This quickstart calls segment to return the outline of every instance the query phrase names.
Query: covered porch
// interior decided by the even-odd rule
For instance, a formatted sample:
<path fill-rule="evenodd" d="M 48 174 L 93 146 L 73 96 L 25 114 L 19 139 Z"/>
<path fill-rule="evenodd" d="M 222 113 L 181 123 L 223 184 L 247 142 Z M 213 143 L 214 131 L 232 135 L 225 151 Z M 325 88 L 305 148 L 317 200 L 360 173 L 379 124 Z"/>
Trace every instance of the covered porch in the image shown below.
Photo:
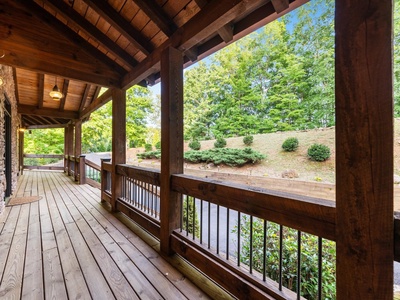
<path fill-rule="evenodd" d="M 26 171 L 20 178 L 14 198 L 23 198 L 28 199 L 38 196 L 39 200 L 24 204 L 7 206 L 0 218 L 0 298 L 5 299 L 208 299 L 207 294 L 196 286 L 184 275 L 157 252 L 159 243 L 141 230 L 121 214 L 111 214 L 100 202 L 100 190 L 87 185 L 78 185 L 68 178 L 64 173 L 55 171 Z M 204 277 L 201 284 L 215 298 L 221 299 L 228 297 L 222 290 L 218 289 Z M 170 258 L 170 262 L 178 264 L 183 268 L 189 267 L 176 257 Z"/>

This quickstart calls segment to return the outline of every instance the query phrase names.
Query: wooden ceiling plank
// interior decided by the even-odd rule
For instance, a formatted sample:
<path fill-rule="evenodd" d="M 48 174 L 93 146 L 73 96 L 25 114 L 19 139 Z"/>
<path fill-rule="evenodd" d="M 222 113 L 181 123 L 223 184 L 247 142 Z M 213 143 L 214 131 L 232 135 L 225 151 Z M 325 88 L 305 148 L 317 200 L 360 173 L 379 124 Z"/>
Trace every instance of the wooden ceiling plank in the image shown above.
<path fill-rule="evenodd" d="M 120 66 L 109 58 L 102 52 L 97 49 L 62 22 L 48 12 L 43 8 L 34 2 L 30 1 L 22 0 L 16 0 L 22 4 L 33 14 L 38 18 L 59 32 L 63 36 L 67 38 L 72 42 L 77 45 L 88 54 L 94 58 L 103 62 L 116 71 L 121 74 L 125 74 L 125 70 Z"/>
<path fill-rule="evenodd" d="M 177 48 L 183 52 L 183 53 L 190 49 L 206 38 L 213 32 L 215 32 L 215 28 L 220 28 L 232 21 L 239 16 L 245 11 L 254 10 L 265 4 L 265 0 L 258 0 L 243 2 L 239 0 L 214 0 L 203 7 L 203 9 L 175 32 L 172 36 L 145 59 L 133 70 L 124 76 L 122 83 L 122 88 L 127 88 L 143 80 L 151 74 L 160 71 L 160 60 L 161 52 L 169 46 Z"/>
<path fill-rule="evenodd" d="M 82 96 L 81 101 L 79 108 L 78 112 L 79 111 L 80 113 L 83 109 L 85 105 L 91 85 L 89 84 L 87 84 L 85 88 L 84 92 Z"/>
<path fill-rule="evenodd" d="M 173 22 L 154 0 L 133 0 L 140 9 L 153 21 L 166 36 L 170 36 L 176 31 L 177 27 Z"/>
<path fill-rule="evenodd" d="M 272 3 L 276 12 L 279 13 L 280 13 L 289 8 L 289 0 L 271 0 Z"/>
<path fill-rule="evenodd" d="M 60 100 L 60 104 L 59 111 L 64 111 L 66 99 L 68 95 L 68 91 L 69 81 L 68 79 L 65 79 L 63 85 L 62 91 L 63 96 Z"/>
<path fill-rule="evenodd" d="M 78 119 L 79 116 L 77 112 L 71 111 L 65 111 L 61 112 L 57 109 L 44 108 L 40 109 L 39 109 L 35 106 L 27 105 L 23 105 L 19 104 L 18 107 L 18 113 L 27 115 L 36 116 L 34 115 L 41 116 L 57 118 L 69 119 L 71 120 Z"/>
<path fill-rule="evenodd" d="M 76 11 L 72 7 L 68 5 L 62 0 L 44 0 L 45 2 L 63 16 L 68 19 L 68 21 L 76 25 L 80 30 L 84 32 L 93 39 L 102 44 L 108 51 L 112 53 L 125 63 L 133 67 L 137 65 L 137 61 L 134 59 L 105 34 L 99 30 L 90 22 L 84 18 Z"/>
<path fill-rule="evenodd" d="M 118 12 L 105 0 L 82 0 L 86 3 L 93 9 L 103 18 L 119 31 L 137 48 L 147 56 L 153 51 L 153 47 L 147 39 L 126 20 L 120 16 Z"/>
<path fill-rule="evenodd" d="M 38 99 L 38 107 L 39 109 L 43 108 L 44 98 L 44 74 L 38 74 L 38 94 L 39 92 Z"/>

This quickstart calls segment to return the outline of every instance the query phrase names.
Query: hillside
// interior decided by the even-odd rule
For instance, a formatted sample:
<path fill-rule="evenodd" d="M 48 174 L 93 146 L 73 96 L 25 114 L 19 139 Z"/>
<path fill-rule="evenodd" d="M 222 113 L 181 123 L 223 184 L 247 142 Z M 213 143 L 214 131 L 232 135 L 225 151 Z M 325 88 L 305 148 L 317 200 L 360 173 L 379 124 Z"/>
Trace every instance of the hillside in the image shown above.
<path fill-rule="evenodd" d="M 245 166 L 236 168 L 225 166 L 219 166 L 196 164 L 186 164 L 185 167 L 195 169 L 206 169 L 214 171 L 275 178 L 282 178 L 282 173 L 288 170 L 295 170 L 298 175 L 297 180 L 332 183 L 335 181 L 335 154 L 337 150 L 335 148 L 335 127 L 302 131 L 282 132 L 254 135 L 254 142 L 251 147 L 260 152 L 267 155 L 267 159 L 258 164 Z M 331 158 L 324 162 L 316 162 L 310 161 L 307 157 L 307 148 L 314 143 L 319 143 L 327 145 L 331 150 Z M 400 120 L 395 119 L 395 126 L 394 155 L 394 173 L 400 176 Z M 140 163 L 136 157 L 136 153 L 145 151 L 142 149 L 129 149 L 128 154 L 128 163 L 158 168 L 160 163 L 156 160 L 147 160 Z M 281 146 L 284 140 L 289 137 L 297 137 L 299 141 L 299 147 L 296 152 L 290 153 L 282 151 Z M 243 137 L 227 138 L 227 147 L 234 148 L 244 148 Z M 213 148 L 214 140 L 201 141 L 201 150 L 209 149 Z M 185 151 L 189 149 L 186 142 L 185 147 Z"/>

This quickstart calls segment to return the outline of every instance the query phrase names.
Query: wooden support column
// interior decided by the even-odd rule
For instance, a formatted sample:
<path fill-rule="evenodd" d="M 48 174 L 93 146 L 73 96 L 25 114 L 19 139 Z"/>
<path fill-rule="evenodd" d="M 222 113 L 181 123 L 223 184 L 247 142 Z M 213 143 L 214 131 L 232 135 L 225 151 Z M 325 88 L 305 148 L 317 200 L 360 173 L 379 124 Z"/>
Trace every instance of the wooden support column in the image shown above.
<path fill-rule="evenodd" d="M 336 0 L 336 54 L 336 183 L 337 288 L 337 300 L 358 299 L 393 299 L 393 122 L 392 51 L 392 1 L 372 0 L 368 1 L 368 6 L 363 0 Z"/>
<path fill-rule="evenodd" d="M 113 89 L 112 94 L 112 162 L 112 193 L 111 206 L 113 211 L 117 210 L 116 209 L 116 200 L 121 196 L 122 190 L 122 177 L 116 173 L 116 164 L 125 164 L 126 160 L 126 91 L 118 89 Z"/>
<path fill-rule="evenodd" d="M 68 176 L 71 176 L 71 167 L 70 156 L 72 156 L 73 152 L 73 148 L 74 130 L 74 126 L 73 124 L 69 124 L 67 128 L 66 143 L 66 149 L 65 154 L 67 157 L 67 172 Z"/>
<path fill-rule="evenodd" d="M 83 122 L 79 121 L 75 123 L 75 145 L 74 149 L 75 163 L 75 168 L 74 177 L 75 181 L 78 181 L 79 179 L 81 167 L 80 169 L 80 163 L 79 159 L 81 155 L 82 143 L 82 123 Z M 79 163 L 76 162 L 79 161 Z"/>
<path fill-rule="evenodd" d="M 18 138 L 19 146 L 18 144 L 19 150 L 19 154 L 18 152 L 19 158 L 19 167 L 20 175 L 23 175 L 24 163 L 24 130 L 19 130 L 18 134 Z"/>
<path fill-rule="evenodd" d="M 170 179 L 172 174 L 179 174 L 183 173 L 183 64 L 182 53 L 176 49 L 169 47 L 162 52 L 161 59 L 161 147 L 162 152 L 161 163 L 161 202 L 160 207 L 161 230 L 160 243 L 161 251 L 166 254 L 171 254 L 170 240 L 170 236 L 173 230 L 178 228 L 180 223 L 181 200 L 178 193 L 171 191 L 170 186 Z"/>

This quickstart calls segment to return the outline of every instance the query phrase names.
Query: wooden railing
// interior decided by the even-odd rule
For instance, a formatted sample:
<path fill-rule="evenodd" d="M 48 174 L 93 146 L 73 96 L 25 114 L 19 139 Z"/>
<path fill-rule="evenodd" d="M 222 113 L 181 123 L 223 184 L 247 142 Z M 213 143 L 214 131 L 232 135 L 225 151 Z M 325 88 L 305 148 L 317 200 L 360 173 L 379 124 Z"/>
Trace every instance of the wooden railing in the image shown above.
<path fill-rule="evenodd" d="M 51 154 L 24 154 L 24 158 L 33 159 L 57 159 L 62 160 L 64 156 L 63 155 Z M 64 166 L 54 165 L 49 165 L 47 162 L 46 165 L 33 165 L 25 164 L 25 160 L 24 163 L 23 168 L 26 169 L 35 169 L 54 170 L 63 170 Z"/>
<path fill-rule="evenodd" d="M 335 243 L 335 202 L 229 183 L 225 183 L 181 174 L 171 177 L 171 189 L 181 195 L 180 227 L 173 231 L 170 237 L 172 250 L 184 258 L 238 298 L 248 298 L 273 297 L 277 299 L 301 299 L 302 273 L 301 258 L 297 263 L 296 275 L 288 274 L 294 270 L 286 270 L 286 259 L 284 251 L 289 233 L 297 235 L 297 248 L 294 255 L 299 258 L 307 254 L 302 253 L 302 237 L 312 236 L 315 242 L 315 263 L 312 267 L 318 270 L 315 280 L 317 285 L 316 300 L 325 297 L 324 292 L 323 263 L 325 243 Z M 122 177 L 122 195 L 117 199 L 116 210 L 121 211 L 160 240 L 160 230 L 161 226 L 159 189 L 160 185 L 160 171 L 124 165 L 117 165 L 115 170 L 117 175 Z M 111 163 L 102 163 L 102 200 L 111 202 Z M 265 269 L 267 265 L 267 253 L 277 249 L 279 253 L 275 263 L 276 275 L 272 280 Z M 265 254 L 257 257 L 264 267 L 256 267 L 253 245 L 260 235 L 253 227 L 262 223 L 261 236 L 261 251 Z M 270 239 L 274 239 L 279 246 L 274 249 L 268 248 Z M 268 225 L 279 229 L 272 236 L 267 229 Z M 294 278 L 292 283 L 288 285 L 285 280 L 289 275 Z M 250 247 L 246 253 L 244 247 Z M 244 233 L 249 230 L 250 225 L 250 233 Z"/>

